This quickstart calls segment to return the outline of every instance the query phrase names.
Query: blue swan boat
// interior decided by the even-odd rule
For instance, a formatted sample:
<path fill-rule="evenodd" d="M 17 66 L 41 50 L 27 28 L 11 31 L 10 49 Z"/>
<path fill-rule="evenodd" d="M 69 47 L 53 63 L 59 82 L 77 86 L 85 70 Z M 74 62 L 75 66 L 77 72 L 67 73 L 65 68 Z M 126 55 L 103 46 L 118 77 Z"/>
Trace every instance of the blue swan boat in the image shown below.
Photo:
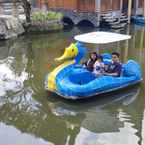
<path fill-rule="evenodd" d="M 133 22 L 134 23 L 140 25 L 145 25 L 145 17 L 141 16 L 132 16 L 131 18 Z"/>
<path fill-rule="evenodd" d="M 60 58 L 56 58 L 57 61 L 61 61 L 65 60 L 62 64 L 57 67 L 51 72 L 46 76 L 45 85 L 46 90 L 53 92 L 59 95 L 64 98 L 69 99 L 82 99 L 101 94 L 121 89 L 134 84 L 139 83 L 142 79 L 141 70 L 140 66 L 137 62 L 133 60 L 129 60 L 124 64 L 123 65 L 122 75 L 119 77 L 107 76 L 103 76 L 97 77 L 92 73 L 87 70 L 81 65 L 79 64 L 81 59 L 83 58 L 87 51 L 87 50 L 84 45 L 84 42 L 87 43 L 101 44 L 120 41 L 123 40 L 130 39 L 130 36 L 126 35 L 119 34 L 107 32 L 92 32 L 90 33 L 84 34 L 76 36 L 75 35 L 75 40 L 78 40 L 77 41 L 74 45 L 73 43 L 68 47 L 66 48 L 64 53 Z M 104 54 L 103 57 L 103 61 L 106 62 L 110 62 L 110 54 Z"/>

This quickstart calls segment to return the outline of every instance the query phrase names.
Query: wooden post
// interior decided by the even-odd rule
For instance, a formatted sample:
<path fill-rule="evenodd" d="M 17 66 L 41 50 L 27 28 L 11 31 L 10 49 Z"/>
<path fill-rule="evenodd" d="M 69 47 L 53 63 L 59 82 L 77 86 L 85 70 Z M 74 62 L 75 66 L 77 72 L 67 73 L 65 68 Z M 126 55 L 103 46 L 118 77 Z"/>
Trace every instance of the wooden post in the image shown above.
<path fill-rule="evenodd" d="M 145 18 L 145 0 L 144 0 L 144 4 L 143 11 L 143 15 Z"/>
<path fill-rule="evenodd" d="M 119 20 L 118 20 L 120 23 L 120 19 L 122 14 L 123 3 L 123 0 L 120 0 L 120 9 Z"/>
<path fill-rule="evenodd" d="M 12 14 L 15 18 L 17 15 L 17 7 L 16 0 L 13 0 L 13 9 L 12 13 L 14 14 Z"/>
<path fill-rule="evenodd" d="M 128 59 L 129 47 L 129 40 L 126 40 L 124 54 L 124 61 L 125 63 Z M 131 34 L 130 33 L 130 25 L 128 25 L 127 30 L 127 35 Z M 135 42 L 135 41 L 134 40 L 134 42 Z"/>
<path fill-rule="evenodd" d="M 139 5 L 139 1 L 137 0 L 135 2 L 135 15 L 137 15 L 137 13 Z"/>
<path fill-rule="evenodd" d="M 131 17 L 132 5 L 132 0 L 128 0 L 128 23 L 130 23 Z"/>
<path fill-rule="evenodd" d="M 0 14 L 3 14 L 3 7 L 0 1 Z"/>
<path fill-rule="evenodd" d="M 139 58 L 139 63 L 143 64 L 142 63 L 143 50 L 144 46 L 143 47 L 144 41 L 144 35 L 145 31 L 143 30 L 145 30 L 144 28 L 141 32 L 141 35 L 139 49 L 139 55 L 140 53 Z"/>
<path fill-rule="evenodd" d="M 95 0 L 95 11 L 98 15 L 96 16 L 98 17 L 97 22 L 97 26 L 101 25 L 100 24 L 100 17 L 101 9 L 100 11 L 101 7 L 101 0 Z"/>
<path fill-rule="evenodd" d="M 123 0 L 120 0 L 120 12 L 122 12 L 123 4 Z"/>

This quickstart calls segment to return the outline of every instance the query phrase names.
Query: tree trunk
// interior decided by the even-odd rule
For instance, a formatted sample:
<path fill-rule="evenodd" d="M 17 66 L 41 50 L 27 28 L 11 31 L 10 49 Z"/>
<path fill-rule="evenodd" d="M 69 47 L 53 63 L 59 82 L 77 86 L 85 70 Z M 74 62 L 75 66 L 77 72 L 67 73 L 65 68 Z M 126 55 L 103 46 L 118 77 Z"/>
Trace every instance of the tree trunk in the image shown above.
<path fill-rule="evenodd" d="M 29 0 L 21 0 L 24 10 L 26 18 L 26 22 L 29 23 L 31 22 L 31 2 L 30 4 Z"/>

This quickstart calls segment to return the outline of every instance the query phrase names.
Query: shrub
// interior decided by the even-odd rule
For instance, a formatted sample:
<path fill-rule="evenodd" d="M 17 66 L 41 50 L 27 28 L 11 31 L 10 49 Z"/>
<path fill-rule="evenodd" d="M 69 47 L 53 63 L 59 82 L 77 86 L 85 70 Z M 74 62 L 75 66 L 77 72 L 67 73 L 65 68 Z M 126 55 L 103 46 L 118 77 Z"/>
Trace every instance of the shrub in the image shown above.
<path fill-rule="evenodd" d="M 38 12 L 34 12 L 32 15 L 32 21 L 39 21 L 43 22 L 51 20 L 61 20 L 63 16 L 61 13 L 58 13 L 50 11 L 45 12 L 43 11 L 36 11 Z"/>

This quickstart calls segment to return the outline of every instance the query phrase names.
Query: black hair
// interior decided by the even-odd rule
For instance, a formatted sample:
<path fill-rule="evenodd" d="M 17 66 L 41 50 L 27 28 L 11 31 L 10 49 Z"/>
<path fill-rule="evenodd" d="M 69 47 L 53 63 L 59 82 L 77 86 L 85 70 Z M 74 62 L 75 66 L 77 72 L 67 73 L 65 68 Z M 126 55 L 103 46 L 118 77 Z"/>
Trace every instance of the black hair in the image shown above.
<path fill-rule="evenodd" d="M 97 57 L 97 53 L 96 52 L 92 52 L 91 54 L 95 54 Z"/>
<path fill-rule="evenodd" d="M 119 59 L 120 55 L 118 52 L 117 52 L 113 52 L 112 55 L 116 55 Z"/>
<path fill-rule="evenodd" d="M 92 52 L 91 51 L 90 56 L 93 54 L 96 55 L 96 59 L 97 57 L 98 56 L 96 52 Z"/>
<path fill-rule="evenodd" d="M 94 54 L 96 57 L 95 62 L 97 60 L 97 56 L 98 56 L 96 52 L 92 52 L 90 53 L 90 57 L 91 59 L 91 55 Z"/>

